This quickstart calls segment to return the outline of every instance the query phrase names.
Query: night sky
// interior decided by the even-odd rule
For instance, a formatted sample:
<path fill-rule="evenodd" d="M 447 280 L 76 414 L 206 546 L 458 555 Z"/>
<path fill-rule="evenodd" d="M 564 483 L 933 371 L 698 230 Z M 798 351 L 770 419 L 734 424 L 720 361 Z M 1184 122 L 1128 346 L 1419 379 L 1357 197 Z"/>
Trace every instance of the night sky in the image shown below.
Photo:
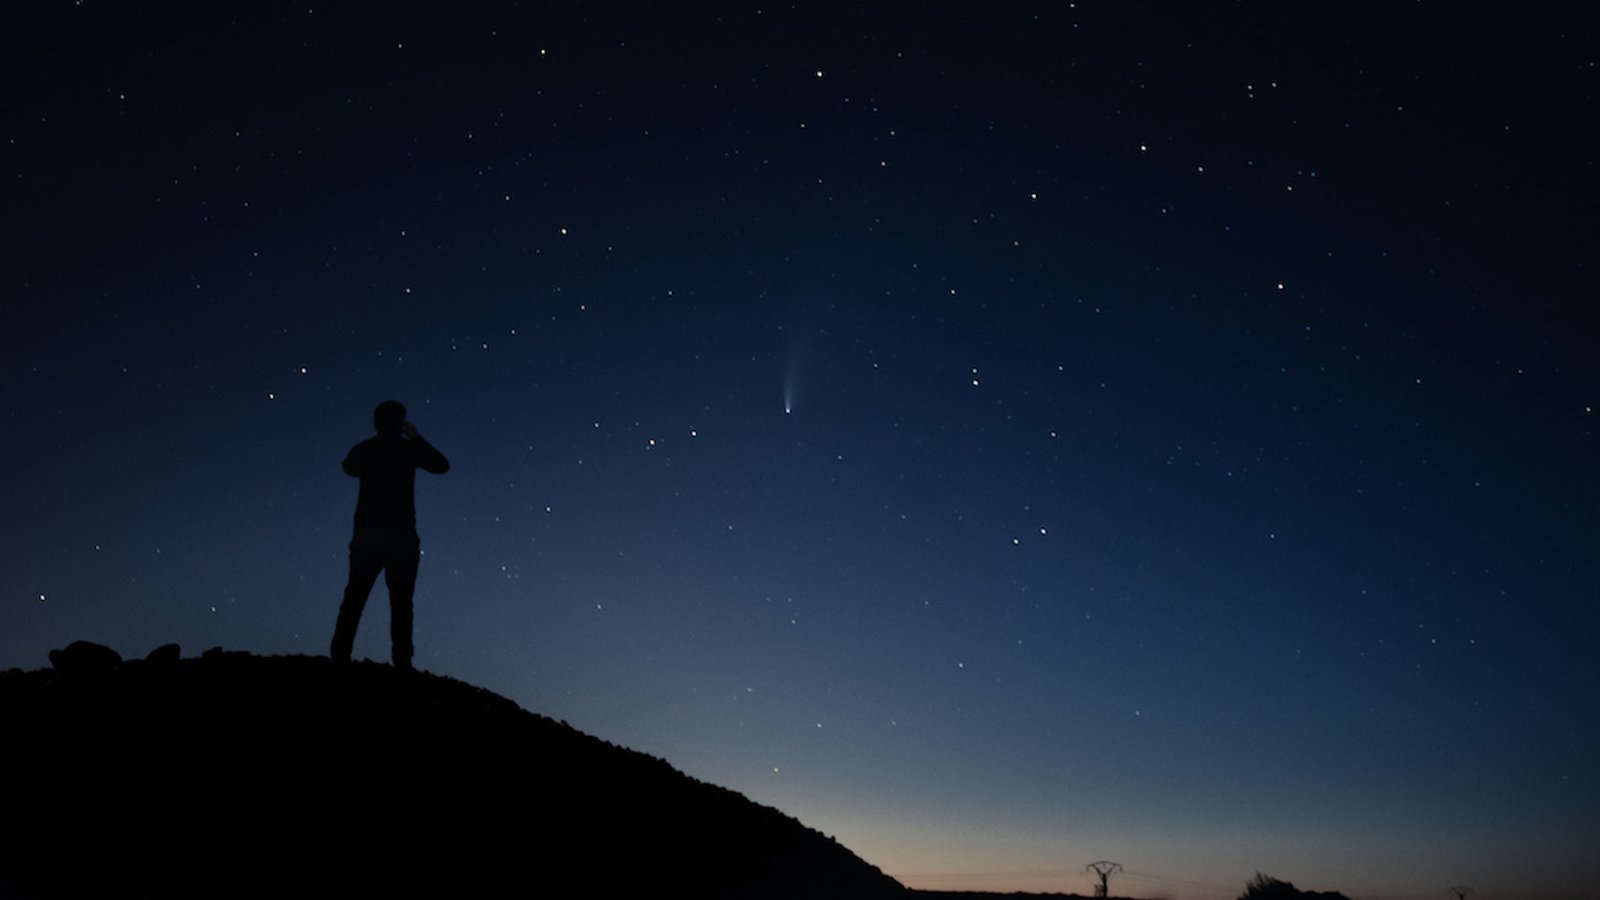
<path fill-rule="evenodd" d="M 50 649 L 83 637 L 138 657 L 164 642 L 275 654 L 326 654 L 344 578 L 356 483 L 338 465 L 391 396 L 453 464 L 446 476 L 418 475 L 417 666 L 470 682 L 796 816 L 913 888 L 1092 891 L 1087 862 L 1117 860 L 1113 894 L 1193 900 L 1233 898 L 1256 872 L 1355 897 L 1589 897 L 1600 821 L 1600 584 L 1598 36 L 1593 21 L 1552 4 L 988 3 L 941 15 L 922 4 L 368 4 L 131 4 L 90 1 L 12 4 L 1 17 L 0 416 L 0 667 L 41 668 Z M 388 608 L 381 584 L 367 610 L 355 655 L 388 660 Z"/>

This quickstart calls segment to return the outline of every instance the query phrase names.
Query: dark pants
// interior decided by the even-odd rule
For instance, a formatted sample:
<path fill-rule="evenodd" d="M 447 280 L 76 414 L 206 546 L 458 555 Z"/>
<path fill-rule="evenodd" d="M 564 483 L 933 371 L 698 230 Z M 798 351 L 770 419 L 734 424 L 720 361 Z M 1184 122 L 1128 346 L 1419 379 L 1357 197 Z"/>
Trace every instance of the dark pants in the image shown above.
<path fill-rule="evenodd" d="M 350 543 L 349 578 L 340 608 L 329 655 L 336 661 L 349 661 L 360 618 L 380 571 L 384 574 L 390 600 L 391 620 L 392 661 L 396 667 L 410 668 L 413 653 L 412 638 L 413 605 L 412 601 L 420 556 L 420 541 L 414 532 L 385 531 L 358 529 Z"/>

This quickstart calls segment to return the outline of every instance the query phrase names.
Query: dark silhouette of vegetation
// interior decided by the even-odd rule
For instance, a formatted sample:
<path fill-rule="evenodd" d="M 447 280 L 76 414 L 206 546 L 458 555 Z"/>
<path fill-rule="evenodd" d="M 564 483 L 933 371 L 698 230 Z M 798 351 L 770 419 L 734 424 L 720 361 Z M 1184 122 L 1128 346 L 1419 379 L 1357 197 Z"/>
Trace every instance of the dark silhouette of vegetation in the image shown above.
<path fill-rule="evenodd" d="M 1241 894 L 1239 900 L 1349 900 L 1342 893 L 1301 891 L 1291 883 L 1257 872 L 1254 878 L 1247 884 L 1245 892 Z"/>

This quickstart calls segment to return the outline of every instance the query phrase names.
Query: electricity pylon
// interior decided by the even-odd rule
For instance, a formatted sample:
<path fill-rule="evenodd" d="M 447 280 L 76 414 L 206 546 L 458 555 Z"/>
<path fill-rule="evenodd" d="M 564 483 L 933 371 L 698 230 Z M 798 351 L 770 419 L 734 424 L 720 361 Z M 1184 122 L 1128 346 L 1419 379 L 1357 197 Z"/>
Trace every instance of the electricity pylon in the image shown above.
<path fill-rule="evenodd" d="M 1465 900 L 1466 895 L 1472 892 L 1471 887 L 1459 886 L 1452 886 L 1449 890 L 1457 896 L 1459 900 Z"/>
<path fill-rule="evenodd" d="M 1122 869 L 1119 863 L 1107 861 L 1096 861 L 1086 866 L 1085 872 L 1094 872 L 1099 878 L 1100 883 L 1096 886 L 1094 896 L 1098 898 L 1108 898 L 1108 880 L 1110 875 Z"/>

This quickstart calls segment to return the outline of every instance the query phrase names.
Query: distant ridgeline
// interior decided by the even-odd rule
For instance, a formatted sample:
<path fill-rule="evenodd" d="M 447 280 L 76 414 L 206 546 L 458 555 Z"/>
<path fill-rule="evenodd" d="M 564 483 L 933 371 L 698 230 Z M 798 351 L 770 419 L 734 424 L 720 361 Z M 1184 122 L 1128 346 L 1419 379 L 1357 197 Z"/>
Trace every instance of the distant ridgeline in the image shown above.
<path fill-rule="evenodd" d="M 0 672 L 0 762 L 9 784 L 0 814 L 0 895 L 45 898 L 196 898 L 325 896 L 463 898 L 595 895 L 622 898 L 873 898 L 905 896 L 901 885 L 822 834 L 728 790 L 693 780 L 657 759 L 601 741 L 460 681 L 368 663 L 337 665 L 324 657 L 261 657 L 217 650 L 183 660 L 175 644 L 126 663 L 111 649 L 81 642 L 51 654 L 52 670 Z"/>

